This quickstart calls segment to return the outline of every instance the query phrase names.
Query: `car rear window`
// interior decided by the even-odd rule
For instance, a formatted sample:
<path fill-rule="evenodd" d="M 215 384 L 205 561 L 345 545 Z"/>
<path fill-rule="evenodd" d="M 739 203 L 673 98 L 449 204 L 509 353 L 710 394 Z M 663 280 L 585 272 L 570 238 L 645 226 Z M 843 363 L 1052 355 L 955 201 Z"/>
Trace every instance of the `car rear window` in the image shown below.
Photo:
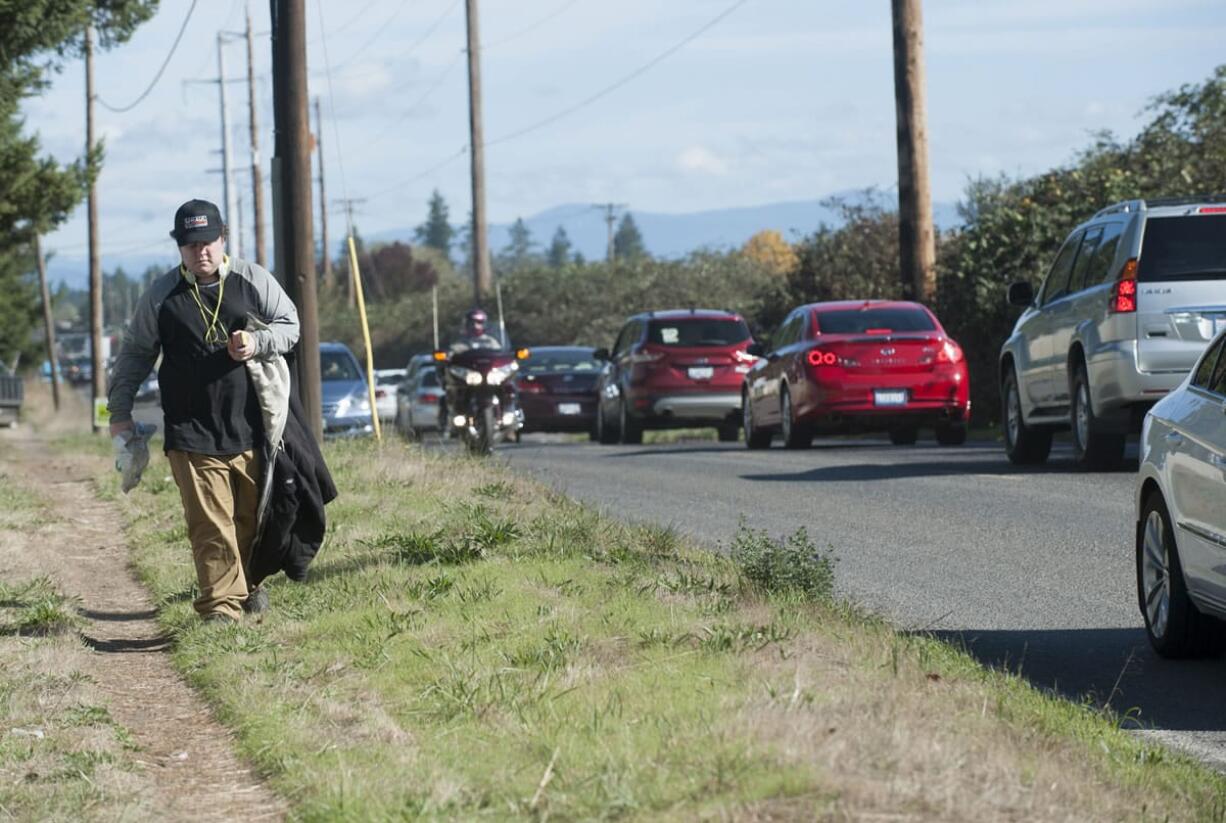
<path fill-rule="evenodd" d="M 335 381 L 339 380 L 352 381 L 360 380 L 361 378 L 355 362 L 352 357 L 343 352 L 321 352 L 321 381 Z"/>
<path fill-rule="evenodd" d="M 602 364 L 593 357 L 591 352 L 586 350 L 532 353 L 528 360 L 523 364 L 521 371 L 534 374 L 561 373 L 578 373 L 596 372 L 600 370 Z"/>
<path fill-rule="evenodd" d="M 1138 280 L 1148 282 L 1161 281 L 1226 279 L 1226 215 L 1177 216 L 1147 220 L 1138 270 Z"/>
<path fill-rule="evenodd" d="M 751 337 L 748 327 L 743 320 L 733 319 L 688 318 L 675 320 L 652 320 L 649 325 L 647 342 L 657 345 L 685 347 L 720 346 L 732 345 L 746 341 Z"/>
<path fill-rule="evenodd" d="M 436 387 L 439 385 L 437 373 L 433 368 L 422 373 L 419 383 L 420 387 Z"/>
<path fill-rule="evenodd" d="M 870 308 L 818 312 L 816 316 L 818 331 L 824 334 L 851 334 L 926 331 L 932 331 L 936 328 L 930 316 L 922 310 L 911 308 Z"/>

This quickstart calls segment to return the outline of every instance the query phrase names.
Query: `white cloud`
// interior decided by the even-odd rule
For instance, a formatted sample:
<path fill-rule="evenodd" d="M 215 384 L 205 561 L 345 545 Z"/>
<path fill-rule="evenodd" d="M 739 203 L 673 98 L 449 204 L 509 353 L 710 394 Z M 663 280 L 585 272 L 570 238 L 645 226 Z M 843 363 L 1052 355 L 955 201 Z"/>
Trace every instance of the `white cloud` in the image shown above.
<path fill-rule="evenodd" d="M 690 173 L 719 176 L 728 173 L 728 166 L 726 162 L 709 149 L 699 145 L 692 145 L 682 150 L 676 160 L 678 166 L 683 170 Z"/>

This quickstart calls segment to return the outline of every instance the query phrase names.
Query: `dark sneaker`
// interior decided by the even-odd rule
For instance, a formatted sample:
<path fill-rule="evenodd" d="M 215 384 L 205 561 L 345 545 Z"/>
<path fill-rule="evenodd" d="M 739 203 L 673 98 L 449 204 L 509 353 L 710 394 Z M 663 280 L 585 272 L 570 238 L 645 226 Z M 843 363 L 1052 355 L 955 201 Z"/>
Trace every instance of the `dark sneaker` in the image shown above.
<path fill-rule="evenodd" d="M 253 614 L 259 614 L 268 610 L 270 605 L 268 591 L 259 586 L 254 591 L 250 592 L 247 598 L 243 603 L 242 607 L 245 612 Z"/>
<path fill-rule="evenodd" d="M 202 623 L 224 626 L 233 625 L 238 622 L 235 618 L 223 613 L 210 613 L 202 617 Z"/>

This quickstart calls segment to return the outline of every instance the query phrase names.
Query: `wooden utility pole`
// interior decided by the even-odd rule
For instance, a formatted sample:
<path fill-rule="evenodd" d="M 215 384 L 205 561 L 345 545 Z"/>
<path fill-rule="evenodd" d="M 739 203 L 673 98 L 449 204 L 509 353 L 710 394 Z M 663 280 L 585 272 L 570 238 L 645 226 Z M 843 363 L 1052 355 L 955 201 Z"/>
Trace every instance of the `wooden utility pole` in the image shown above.
<path fill-rule="evenodd" d="M 263 185 L 259 146 L 257 103 L 254 63 L 253 31 L 249 5 L 246 8 L 246 26 L 247 68 L 249 103 L 249 115 L 254 233 L 254 247 L 253 259 L 260 265 L 265 265 L 264 214 L 262 193 Z"/>
<path fill-rule="evenodd" d="M 605 212 L 605 219 L 607 226 L 607 253 L 606 258 L 609 263 L 613 262 L 615 257 L 614 236 L 614 228 L 616 221 L 616 211 L 625 207 L 624 204 L 607 203 L 605 204 L 597 204 L 592 207 Z"/>
<path fill-rule="evenodd" d="M 319 201 L 321 205 L 320 225 L 321 229 L 322 271 L 322 281 L 324 293 L 329 293 L 334 289 L 332 265 L 330 255 L 327 219 L 327 204 L 325 182 L 324 157 L 322 143 L 322 135 L 323 129 L 319 96 L 314 101 L 316 117 L 316 138 L 315 142 L 319 172 Z"/>
<path fill-rule="evenodd" d="M 102 350 L 103 323 L 102 292 L 103 285 L 98 245 L 98 219 L 96 179 L 96 168 L 90 170 L 87 202 L 90 311 L 91 369 L 91 399 L 90 404 L 91 430 L 96 434 L 102 429 L 94 423 L 94 408 L 99 400 L 106 398 L 106 365 Z M 87 24 L 85 36 L 86 86 L 86 161 L 92 165 L 95 146 L 93 108 L 95 97 L 93 63 L 93 24 Z"/>
<path fill-rule="evenodd" d="M 480 47 L 477 0 L 466 0 L 467 20 L 467 43 L 469 78 L 470 147 L 473 224 L 474 304 L 479 305 L 492 291 L 492 274 L 488 243 L 485 192 L 482 111 L 480 73 Z"/>
<path fill-rule="evenodd" d="M 936 292 L 935 259 L 935 241 L 929 182 L 924 73 L 922 42 L 922 0 L 892 0 L 897 137 L 900 255 L 900 271 L 904 293 L 909 298 L 930 303 Z"/>
<path fill-rule="evenodd" d="M 346 214 L 346 235 L 348 240 L 353 241 L 354 249 L 352 257 L 357 258 L 353 214 L 353 206 L 366 202 L 364 198 L 343 198 L 332 201 L 343 206 Z M 361 274 L 351 262 L 348 268 L 349 277 L 346 285 L 349 308 L 359 308 L 358 295 L 360 291 L 360 284 L 356 281 Z"/>
<path fill-rule="evenodd" d="M 44 255 L 41 245 L 41 236 L 37 231 L 34 235 L 33 242 L 40 285 L 45 333 L 45 342 L 48 360 L 50 364 L 50 374 L 54 408 L 58 411 L 61 405 L 59 386 L 59 371 L 56 350 L 55 329 Z"/>
<path fill-rule="evenodd" d="M 235 219 L 237 212 L 235 201 L 236 190 L 233 184 L 233 172 L 230 145 L 228 99 L 226 89 L 227 80 L 225 71 L 224 48 L 226 36 L 225 32 L 218 32 L 217 37 L 221 136 L 222 148 L 223 201 L 224 221 L 229 223 Z M 241 256 L 242 250 L 241 234 L 237 232 L 228 232 L 228 238 L 233 254 Z"/>
<path fill-rule="evenodd" d="M 305 35 L 306 25 L 304 0 L 271 0 L 275 128 L 274 182 L 279 256 L 277 262 L 279 277 L 297 306 L 301 328 L 296 363 L 296 386 L 311 428 L 318 441 L 322 441 L 319 340 L 313 222 L 309 116 Z"/>

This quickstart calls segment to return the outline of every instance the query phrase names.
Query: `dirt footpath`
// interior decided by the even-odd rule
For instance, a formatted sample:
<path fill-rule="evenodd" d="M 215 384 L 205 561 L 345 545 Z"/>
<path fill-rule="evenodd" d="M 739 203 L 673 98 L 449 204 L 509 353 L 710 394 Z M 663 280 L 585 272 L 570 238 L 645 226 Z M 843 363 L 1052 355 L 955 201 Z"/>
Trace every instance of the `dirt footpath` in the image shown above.
<path fill-rule="evenodd" d="M 0 543 L 0 571 L 51 576 L 63 594 L 78 599 L 87 624 L 81 634 L 93 652 L 85 656 L 84 670 L 95 682 L 115 721 L 125 727 L 139 748 L 137 758 L 144 768 L 132 777 L 152 820 L 277 820 L 285 817 L 286 807 L 234 753 L 230 733 L 215 720 L 206 704 L 189 688 L 171 666 L 168 640 L 160 634 L 151 597 L 131 572 L 120 513 L 93 495 L 88 464 L 68 456 L 51 456 L 25 427 L 0 433 L 17 465 L 6 465 L 9 476 L 27 478 L 30 488 L 51 504 L 53 524 L 39 529 L 38 538 L 46 541 L 20 557 L 5 557 Z"/>

